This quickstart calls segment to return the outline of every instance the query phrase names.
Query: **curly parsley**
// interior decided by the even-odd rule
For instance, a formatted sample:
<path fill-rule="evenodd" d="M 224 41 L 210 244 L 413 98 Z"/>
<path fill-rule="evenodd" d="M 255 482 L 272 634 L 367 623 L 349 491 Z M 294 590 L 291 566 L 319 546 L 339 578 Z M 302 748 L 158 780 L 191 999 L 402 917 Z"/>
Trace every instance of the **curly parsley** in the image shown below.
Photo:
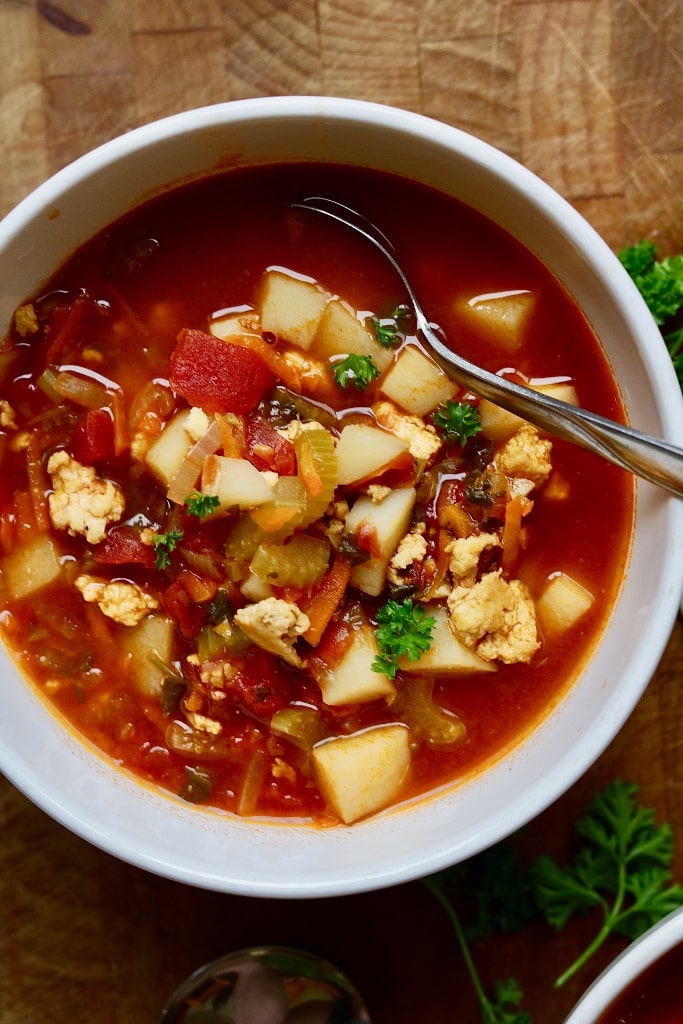
<path fill-rule="evenodd" d="M 437 407 L 432 416 L 432 422 L 436 429 L 445 435 L 448 440 L 461 445 L 465 444 L 468 439 L 477 435 L 481 429 L 481 423 L 478 411 L 474 406 L 468 403 L 458 402 L 449 399 Z"/>
<path fill-rule="evenodd" d="M 371 356 L 354 354 L 350 354 L 332 366 L 332 372 L 336 382 L 340 387 L 345 388 L 352 386 L 363 391 L 379 374 L 379 369 L 373 361 Z"/>
<path fill-rule="evenodd" d="M 671 321 L 683 308 L 683 254 L 658 260 L 656 246 L 645 239 L 635 245 L 623 248 L 618 254 L 620 261 L 630 275 L 660 328 L 680 383 L 683 389 L 683 327 L 673 328 Z"/>
<path fill-rule="evenodd" d="M 153 538 L 153 545 L 155 552 L 155 564 L 157 569 L 162 570 L 167 568 L 170 563 L 170 555 L 178 544 L 183 539 L 184 535 L 183 531 L 170 531 L 166 533 L 155 534 Z"/>
<path fill-rule="evenodd" d="M 366 319 L 366 324 L 372 331 L 379 344 L 384 348 L 392 349 L 397 347 L 405 338 L 406 322 L 412 315 L 408 307 L 404 305 L 398 305 L 389 317 L 382 318 L 371 316 Z"/>
<path fill-rule="evenodd" d="M 428 615 L 422 605 L 413 603 L 412 598 L 406 598 L 402 601 L 391 599 L 377 611 L 377 621 L 376 638 L 380 653 L 375 658 L 372 665 L 372 670 L 387 675 L 390 679 L 394 679 L 398 670 L 398 660 L 403 656 L 407 656 L 410 661 L 415 661 L 431 647 L 432 633 L 435 623 L 434 617 Z"/>
<path fill-rule="evenodd" d="M 220 505 L 220 499 L 216 496 L 194 491 L 185 498 L 184 504 L 188 514 L 203 518 L 215 510 Z"/>

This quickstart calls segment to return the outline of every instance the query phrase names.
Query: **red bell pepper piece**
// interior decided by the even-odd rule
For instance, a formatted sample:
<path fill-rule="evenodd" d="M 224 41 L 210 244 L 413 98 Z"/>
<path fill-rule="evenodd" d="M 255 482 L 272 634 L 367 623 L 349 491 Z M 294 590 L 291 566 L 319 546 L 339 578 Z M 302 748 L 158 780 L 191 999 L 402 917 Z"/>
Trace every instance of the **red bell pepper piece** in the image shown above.
<path fill-rule="evenodd" d="M 191 404 L 200 407 L 209 414 L 230 412 L 242 415 L 254 409 L 266 391 L 272 387 L 275 378 L 272 372 L 257 353 L 248 348 L 234 344 L 197 329 L 183 329 L 178 336 L 178 342 L 171 356 L 170 385 Z"/>

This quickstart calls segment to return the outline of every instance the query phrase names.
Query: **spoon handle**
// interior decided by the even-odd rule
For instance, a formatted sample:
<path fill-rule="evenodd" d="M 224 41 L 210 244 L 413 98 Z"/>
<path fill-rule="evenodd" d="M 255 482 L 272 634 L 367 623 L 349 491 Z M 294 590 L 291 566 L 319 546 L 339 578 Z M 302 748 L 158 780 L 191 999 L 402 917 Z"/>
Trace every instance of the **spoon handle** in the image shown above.
<path fill-rule="evenodd" d="M 418 327 L 440 365 L 450 376 L 467 389 L 562 439 L 567 440 L 667 490 L 679 498 L 683 498 L 683 450 L 669 443 L 519 384 L 485 370 L 452 353 L 443 343 L 434 329 L 418 311 Z"/>

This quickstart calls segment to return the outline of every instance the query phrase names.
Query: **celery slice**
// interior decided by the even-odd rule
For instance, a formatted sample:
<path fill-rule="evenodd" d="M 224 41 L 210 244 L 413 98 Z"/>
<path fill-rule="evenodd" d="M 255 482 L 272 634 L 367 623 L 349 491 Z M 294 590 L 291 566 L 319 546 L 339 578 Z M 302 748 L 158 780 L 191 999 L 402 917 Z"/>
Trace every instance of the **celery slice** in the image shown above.
<path fill-rule="evenodd" d="M 266 540 L 257 548 L 250 566 L 253 573 L 261 579 L 276 586 L 291 586 L 301 590 L 317 584 L 328 567 L 330 554 L 330 546 L 329 541 L 304 534 L 296 534 L 287 542 L 279 545 Z"/>
<path fill-rule="evenodd" d="M 465 726 L 458 716 L 438 706 L 434 701 L 432 695 L 434 680 L 428 677 L 419 676 L 404 682 L 399 689 L 397 697 L 392 705 L 392 713 L 409 727 L 412 734 L 434 749 L 444 749 L 464 740 L 466 732 Z"/>
<path fill-rule="evenodd" d="M 304 486 L 306 495 L 305 505 L 299 525 L 305 527 L 321 517 L 332 500 L 338 481 L 338 463 L 334 439 L 329 431 L 323 428 L 303 431 L 293 440 L 297 457 L 298 475 Z"/>
<path fill-rule="evenodd" d="M 288 707 L 278 711 L 272 716 L 270 724 L 272 732 L 276 735 L 286 739 L 308 754 L 314 745 L 324 737 L 324 725 L 322 717 L 318 710 L 308 707 Z"/>

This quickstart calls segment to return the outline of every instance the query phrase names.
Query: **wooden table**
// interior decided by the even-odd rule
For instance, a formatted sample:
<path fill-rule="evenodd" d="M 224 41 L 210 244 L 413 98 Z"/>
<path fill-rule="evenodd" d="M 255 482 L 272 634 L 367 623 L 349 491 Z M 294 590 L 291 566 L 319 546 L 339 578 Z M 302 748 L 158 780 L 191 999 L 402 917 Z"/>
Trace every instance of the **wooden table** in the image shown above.
<path fill-rule="evenodd" d="M 280 0 L 0 0 L 0 135 L 3 147 L 0 205 L 2 215 L 53 171 L 97 144 L 157 117 L 204 104 L 254 96 L 297 93 L 343 95 L 388 103 L 425 113 L 474 133 L 516 157 L 566 196 L 615 249 L 649 236 L 667 253 L 683 251 L 683 20 L 678 3 L 663 0 Z M 418 883 L 340 900 L 271 902 L 211 894 L 156 878 L 90 847 L 37 810 L 7 783 L 1 783 L 0 799 L 0 1024 L 131 1024 L 157 1020 L 162 1002 L 184 975 L 208 959 L 235 948 L 269 941 L 323 952 L 356 979 L 378 1024 L 476 1024 L 479 1017 L 448 922 L 432 896 Z M 677 689 L 683 664 L 683 626 L 678 622 L 655 678 L 628 723 L 602 758 L 571 791 L 532 825 L 530 844 L 564 858 L 571 848 L 571 823 L 604 784 L 617 775 L 639 783 L 643 801 L 677 829 L 676 876 L 683 881 L 683 703 Z M 615 939 L 567 989 L 554 993 L 549 983 L 581 947 L 589 921 L 555 937 L 540 923 L 512 939 L 492 939 L 474 950 L 485 984 L 514 973 L 522 983 L 534 1024 L 557 1024 L 600 967 L 623 946 Z"/>

